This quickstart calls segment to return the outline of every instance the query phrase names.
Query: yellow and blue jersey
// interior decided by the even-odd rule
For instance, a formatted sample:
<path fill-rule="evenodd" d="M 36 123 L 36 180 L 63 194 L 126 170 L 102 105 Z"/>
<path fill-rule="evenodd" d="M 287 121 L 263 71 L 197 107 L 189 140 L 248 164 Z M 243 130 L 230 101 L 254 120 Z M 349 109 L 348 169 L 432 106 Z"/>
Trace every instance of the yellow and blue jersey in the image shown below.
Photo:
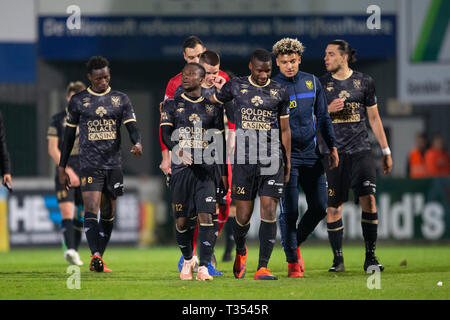
<path fill-rule="evenodd" d="M 328 107 L 326 97 L 321 84 L 317 77 L 311 74 L 299 71 L 294 77 L 289 78 L 280 73 L 271 79 L 283 85 L 288 89 L 290 101 L 289 107 L 291 135 L 291 165 L 313 165 L 321 156 L 317 139 L 317 130 L 316 123 L 323 139 L 329 148 L 335 145 L 335 136 L 330 116 L 328 112 Z"/>

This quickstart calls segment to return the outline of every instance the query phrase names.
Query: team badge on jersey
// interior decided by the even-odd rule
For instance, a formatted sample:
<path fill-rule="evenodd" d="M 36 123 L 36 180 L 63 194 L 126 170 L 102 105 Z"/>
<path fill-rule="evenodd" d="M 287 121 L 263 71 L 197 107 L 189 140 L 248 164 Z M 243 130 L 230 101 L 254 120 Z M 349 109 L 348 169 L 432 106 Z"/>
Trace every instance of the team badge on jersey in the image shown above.
<path fill-rule="evenodd" d="M 189 121 L 191 121 L 194 125 L 195 123 L 200 121 L 200 117 L 196 114 L 194 113 L 189 116 Z"/>
<path fill-rule="evenodd" d="M 350 92 L 349 94 L 346 90 L 342 90 L 339 94 L 338 97 L 345 100 L 350 97 Z"/>
<path fill-rule="evenodd" d="M 111 102 L 113 107 L 119 107 L 120 103 L 120 97 L 118 96 L 111 96 Z"/>
<path fill-rule="evenodd" d="M 305 80 L 305 83 L 307 87 L 309 90 L 313 90 L 313 84 L 311 80 L 307 80 L 306 82 Z"/>
<path fill-rule="evenodd" d="M 168 120 L 168 116 L 166 112 L 162 112 L 161 115 L 161 120 Z"/>
<path fill-rule="evenodd" d="M 102 106 L 98 107 L 96 110 L 96 114 L 100 116 L 101 117 L 103 117 L 107 112 L 107 110 Z"/>
<path fill-rule="evenodd" d="M 212 105 L 206 104 L 205 107 L 206 107 L 206 111 L 208 115 L 213 115 L 214 113 L 214 106 Z"/>
<path fill-rule="evenodd" d="M 181 113 L 181 111 L 182 113 L 185 109 L 181 107 L 182 108 L 177 108 L 176 111 Z"/>
<path fill-rule="evenodd" d="M 359 79 L 354 79 L 353 82 L 354 88 L 357 89 L 361 89 L 361 80 Z"/>
<path fill-rule="evenodd" d="M 262 98 L 258 96 L 254 96 L 251 100 L 252 103 L 256 106 L 262 105 L 263 103 L 263 102 Z"/>
<path fill-rule="evenodd" d="M 248 90 L 247 89 L 243 89 L 239 91 L 244 94 L 248 92 Z"/>

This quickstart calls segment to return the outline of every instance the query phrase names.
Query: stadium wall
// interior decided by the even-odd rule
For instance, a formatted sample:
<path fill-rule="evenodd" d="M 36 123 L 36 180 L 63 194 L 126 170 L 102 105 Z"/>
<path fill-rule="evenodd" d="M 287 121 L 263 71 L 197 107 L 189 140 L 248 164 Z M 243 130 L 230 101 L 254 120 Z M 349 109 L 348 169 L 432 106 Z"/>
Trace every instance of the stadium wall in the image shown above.
<path fill-rule="evenodd" d="M 379 218 L 378 239 L 397 242 L 417 240 L 429 243 L 437 243 L 450 240 L 450 200 L 448 196 L 450 189 L 450 178 L 434 179 L 384 179 L 377 181 L 377 201 Z M 62 238 L 59 231 L 60 215 L 54 190 L 54 181 L 50 179 L 30 179 L 16 179 L 14 193 L 7 195 L 5 190 L 0 190 L 0 227 L 2 238 L 0 238 L 0 248 L 6 251 L 8 247 L 54 245 L 61 245 Z M 112 243 L 146 247 L 158 244 L 173 244 L 175 240 L 173 221 L 163 192 L 166 188 L 160 179 L 139 179 L 126 177 L 124 181 L 126 194 L 118 199 L 117 206 L 116 225 L 111 239 Z M 344 204 L 343 215 L 345 239 L 356 240 L 362 239 L 360 222 L 361 216 L 361 207 L 351 202 L 351 195 L 350 201 Z M 249 240 L 258 240 L 259 222 L 259 201 L 256 201 L 249 232 Z M 320 241 L 328 242 L 326 224 L 323 220 L 310 238 Z M 302 193 L 299 200 L 300 213 L 306 211 L 306 199 Z M 9 239 L 4 237 L 9 234 Z"/>

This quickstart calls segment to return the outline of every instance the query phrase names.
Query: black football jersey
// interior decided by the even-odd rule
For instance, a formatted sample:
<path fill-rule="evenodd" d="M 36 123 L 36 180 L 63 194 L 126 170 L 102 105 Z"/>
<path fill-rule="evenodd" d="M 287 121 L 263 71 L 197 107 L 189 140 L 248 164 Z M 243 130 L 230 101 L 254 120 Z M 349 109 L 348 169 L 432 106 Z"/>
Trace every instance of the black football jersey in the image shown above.
<path fill-rule="evenodd" d="M 222 163 L 223 158 L 218 156 L 216 161 L 211 163 L 204 157 L 210 153 L 206 150 L 212 141 L 213 135 L 224 131 L 223 108 L 221 105 L 213 103 L 201 96 L 195 99 L 190 97 L 185 93 L 182 94 L 166 101 L 163 106 L 160 121 L 160 126 L 169 125 L 174 127 L 178 141 L 178 146 L 192 154 L 194 159 L 194 165 L 200 165 L 211 170 L 214 165 L 218 163 Z M 176 156 L 174 152 L 172 154 L 172 162 L 171 166 L 173 175 L 174 174 L 186 168 Z M 211 153 L 215 158 L 215 151 Z M 223 146 L 226 141 L 221 141 Z M 221 146 L 217 143 L 217 147 Z"/>
<path fill-rule="evenodd" d="M 47 138 L 51 138 L 54 137 L 58 138 L 58 148 L 61 152 L 62 148 L 65 131 L 67 116 L 67 109 L 52 116 L 48 129 L 47 134 Z M 68 161 L 68 165 L 73 168 L 78 169 L 79 165 L 78 153 L 79 153 L 78 147 L 79 141 L 79 130 L 77 126 L 75 142 Z"/>
<path fill-rule="evenodd" d="M 81 169 L 91 168 L 92 169 L 116 169 L 121 168 L 121 138 L 120 129 L 121 125 L 136 120 L 133 107 L 127 95 L 121 92 L 113 90 L 109 87 L 104 93 L 97 93 L 89 88 L 73 96 L 70 101 L 68 111 L 67 126 L 79 126 L 80 135 L 79 140 L 79 152 Z"/>
<path fill-rule="evenodd" d="M 351 154 L 367 150 L 370 150 L 370 146 L 366 124 L 367 114 L 366 108 L 374 107 L 377 103 L 374 82 L 371 77 L 360 72 L 354 71 L 348 79 L 342 80 L 338 80 L 332 77 L 330 73 L 323 75 L 320 80 L 325 92 L 328 105 L 336 98 L 345 98 L 343 110 L 330 114 L 336 138 L 336 147 L 340 153 L 347 153 Z M 320 147 L 326 152 L 330 152 L 323 142 Z"/>
<path fill-rule="evenodd" d="M 289 117 L 289 106 L 290 100 L 288 90 L 282 85 L 269 79 L 265 86 L 260 86 L 251 81 L 251 76 L 234 78 L 226 83 L 219 92 L 215 94 L 215 99 L 224 104 L 234 99 L 234 103 L 226 105 L 226 113 L 229 120 L 235 124 L 236 128 L 236 141 L 234 159 L 239 165 L 245 157 L 245 163 L 260 163 L 261 157 L 265 156 L 282 158 L 281 130 L 277 132 L 277 135 L 273 133 L 275 129 L 280 129 L 280 118 Z"/>

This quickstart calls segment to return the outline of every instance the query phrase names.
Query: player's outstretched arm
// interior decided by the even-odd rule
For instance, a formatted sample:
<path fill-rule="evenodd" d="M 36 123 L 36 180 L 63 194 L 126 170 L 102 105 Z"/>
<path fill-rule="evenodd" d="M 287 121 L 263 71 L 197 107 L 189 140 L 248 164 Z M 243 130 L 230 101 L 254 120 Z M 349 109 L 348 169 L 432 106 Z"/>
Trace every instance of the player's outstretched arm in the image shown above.
<path fill-rule="evenodd" d="M 376 138 L 382 150 L 383 154 L 382 163 L 384 174 L 387 174 L 391 172 L 393 163 L 392 160 L 391 153 L 386 137 L 383 125 L 379 114 L 377 105 L 373 105 L 375 106 L 367 107 L 367 112 L 369 123 Z"/>

